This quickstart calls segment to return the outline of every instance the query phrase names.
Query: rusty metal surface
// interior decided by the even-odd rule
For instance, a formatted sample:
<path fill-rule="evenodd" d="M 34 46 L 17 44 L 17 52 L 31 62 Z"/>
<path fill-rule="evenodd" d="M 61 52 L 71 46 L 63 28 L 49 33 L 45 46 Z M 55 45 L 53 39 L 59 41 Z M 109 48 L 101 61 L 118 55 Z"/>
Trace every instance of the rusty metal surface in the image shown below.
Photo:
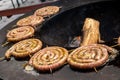
<path fill-rule="evenodd" d="M 89 0 L 74 0 L 76 1 L 70 0 L 66 0 L 59 2 L 50 5 L 55 5 L 62 6 L 62 8 L 60 12 L 56 15 L 46 20 L 46 22 L 44 22 L 42 26 L 38 26 L 38 27 L 42 27 L 41 30 L 42 32 L 37 31 L 36 36 L 38 38 L 40 38 L 45 41 L 43 35 L 47 37 L 45 38 L 50 38 L 48 37 L 52 35 L 45 35 L 44 31 L 50 30 L 49 31 L 53 30 L 55 28 L 56 32 L 54 32 L 55 37 L 59 35 L 55 34 L 58 31 L 56 29 L 59 29 L 63 31 L 62 33 L 66 35 L 66 37 L 63 36 L 62 39 L 67 40 L 68 40 L 69 36 L 65 34 L 68 34 L 71 36 L 75 36 L 77 33 L 77 35 L 80 33 L 81 27 L 78 27 L 82 25 L 85 18 L 88 17 L 92 17 L 99 20 L 101 23 L 101 30 L 100 28 L 102 38 L 103 40 L 110 42 L 112 38 L 117 37 L 120 35 L 120 12 L 119 5 L 117 5 L 117 2 L 110 2 L 112 1 L 106 2 L 100 2 L 100 0 L 93 0 L 92 3 L 94 2 L 99 2 L 98 3 L 93 4 L 89 4 L 90 2 Z M 120 56 L 118 56 L 114 61 L 106 65 L 96 69 L 98 70 L 97 74 L 94 70 L 85 70 L 87 71 L 81 70 L 75 70 L 69 67 L 69 65 L 65 65 L 59 69 L 52 73 L 44 73 L 32 71 L 26 71 L 23 69 L 23 65 L 25 64 L 27 60 L 17 60 L 13 58 L 9 61 L 7 61 L 5 60 L 0 62 L 0 78 L 4 80 L 120 80 L 120 59 L 119 61 Z M 2 29 L 0 31 L 0 45 L 1 45 L 6 41 L 6 37 L 5 36 L 8 30 L 10 30 L 12 27 L 19 19 L 32 14 L 33 12 L 29 13 L 27 13 L 27 14 L 17 19 L 6 26 Z M 5 51 L 13 44 L 11 42 L 10 44 L 4 47 L 0 46 L 0 57 L 4 56 Z M 51 22 L 55 24 L 51 24 L 50 28 L 48 28 L 48 24 L 49 26 Z M 58 42 L 60 42 L 61 38 L 58 37 Z M 71 6 L 72 3 L 76 3 L 76 6 L 75 4 Z M 53 43 L 55 42 L 52 42 L 48 40 L 48 42 Z M 53 33 L 52 31 L 50 34 L 54 34 Z M 70 34 L 68 33 L 70 32 L 73 34 Z M 65 46 L 60 44 L 60 46 Z M 61 25 L 61 27 L 58 26 Z M 42 35 L 40 35 L 41 32 Z M 85 6 L 80 6 L 83 5 Z M 67 43 L 62 43 L 65 44 Z"/>

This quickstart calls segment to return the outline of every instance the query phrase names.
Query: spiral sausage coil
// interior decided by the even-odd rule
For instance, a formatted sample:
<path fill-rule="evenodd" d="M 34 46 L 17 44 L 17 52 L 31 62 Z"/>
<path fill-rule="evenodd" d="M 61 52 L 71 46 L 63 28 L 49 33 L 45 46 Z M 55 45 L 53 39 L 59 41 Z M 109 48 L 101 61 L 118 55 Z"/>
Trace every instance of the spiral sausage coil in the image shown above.
<path fill-rule="evenodd" d="M 7 34 L 7 40 L 10 41 L 20 41 L 20 40 L 28 38 L 33 36 L 35 31 L 32 27 L 28 26 L 23 26 L 25 27 L 19 27 L 9 31 Z"/>
<path fill-rule="evenodd" d="M 38 39 L 25 39 L 27 40 L 23 40 L 15 44 L 10 48 L 6 51 L 5 55 L 6 59 L 10 59 L 11 56 L 13 56 L 17 58 L 24 58 L 35 53 L 36 52 L 41 49 L 42 46 L 42 42 Z"/>
<path fill-rule="evenodd" d="M 98 67 L 105 63 L 106 61 L 107 59 L 108 61 L 108 53 L 106 48 L 100 45 L 95 44 L 91 44 L 93 45 L 82 46 L 74 50 L 69 56 L 67 60 L 69 64 L 73 67 L 80 69 L 88 69 Z"/>
<path fill-rule="evenodd" d="M 51 46 L 53 47 L 47 47 L 43 49 L 38 52 L 33 56 L 32 57 L 29 62 L 30 66 L 31 65 L 36 69 L 40 71 L 47 71 L 54 70 L 62 66 L 62 64 L 63 66 L 66 61 L 68 56 L 68 51 L 65 49 L 61 47 L 55 46 Z"/>
<path fill-rule="evenodd" d="M 32 15 L 30 16 L 29 16 L 19 20 L 16 24 L 18 26 L 33 26 L 34 27 L 40 24 L 44 21 L 43 17 L 39 16 Z"/>
<path fill-rule="evenodd" d="M 41 8 L 37 10 L 36 10 L 34 14 L 38 16 L 47 17 L 48 17 L 57 13 L 57 11 L 58 13 L 60 8 L 56 6 L 48 6 L 46 7 Z"/>

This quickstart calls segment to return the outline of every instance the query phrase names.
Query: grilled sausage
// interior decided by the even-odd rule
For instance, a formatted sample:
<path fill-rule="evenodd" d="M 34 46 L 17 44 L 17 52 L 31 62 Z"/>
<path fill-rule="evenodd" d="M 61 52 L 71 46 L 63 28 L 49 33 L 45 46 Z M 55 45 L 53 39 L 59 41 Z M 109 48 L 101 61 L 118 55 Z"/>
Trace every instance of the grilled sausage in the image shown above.
<path fill-rule="evenodd" d="M 41 8 L 37 10 L 36 10 L 34 14 L 38 16 L 47 17 L 48 17 L 57 13 L 58 12 L 59 12 L 60 7 L 54 6 L 48 6 L 46 7 Z"/>
<path fill-rule="evenodd" d="M 26 17 L 19 20 L 18 21 L 16 24 L 18 26 L 33 26 L 34 27 L 40 24 L 44 21 L 43 17 L 39 16 L 32 15 L 27 17 Z"/>
<path fill-rule="evenodd" d="M 25 27 L 20 27 L 13 29 L 8 32 L 6 36 L 7 36 L 7 40 L 11 42 L 12 41 L 19 41 L 33 36 L 35 31 L 31 26 L 23 26 Z"/>
<path fill-rule="evenodd" d="M 34 55 L 32 57 L 29 62 L 30 66 L 31 65 L 36 69 L 40 71 L 46 72 L 47 71 L 54 70 L 62 66 L 62 64 L 63 66 L 66 61 L 68 56 L 68 52 L 65 48 L 54 46 L 50 47 L 47 47 L 41 50 Z"/>
<path fill-rule="evenodd" d="M 94 46 L 94 44 L 92 45 L 82 46 L 76 49 L 71 53 L 70 54 L 67 60 L 69 64 L 73 67 L 80 69 L 88 69 L 98 67 L 105 63 L 106 61 L 107 59 L 108 61 L 108 54 L 107 49 L 99 45 L 95 44 Z"/>
<path fill-rule="evenodd" d="M 42 45 L 42 42 L 38 39 L 25 39 L 27 40 L 23 40 L 19 42 L 18 42 L 15 44 L 10 48 L 6 51 L 5 56 L 6 59 L 10 59 L 11 56 L 13 56 L 17 58 L 24 58 L 35 53 L 36 52 L 41 49 Z"/>

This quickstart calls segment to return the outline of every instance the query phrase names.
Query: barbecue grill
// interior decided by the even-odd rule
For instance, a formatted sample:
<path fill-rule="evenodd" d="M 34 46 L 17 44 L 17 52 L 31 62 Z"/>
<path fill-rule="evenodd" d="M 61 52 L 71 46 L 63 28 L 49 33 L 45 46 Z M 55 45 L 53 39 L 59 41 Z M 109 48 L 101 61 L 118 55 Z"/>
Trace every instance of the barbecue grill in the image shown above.
<path fill-rule="evenodd" d="M 60 12 L 55 15 L 48 18 L 46 18 L 45 22 L 41 25 L 37 26 L 37 31 L 36 29 L 35 37 L 43 41 L 44 47 L 47 46 L 51 46 L 55 45 L 63 47 L 69 50 L 70 49 L 74 49 L 79 46 L 76 46 L 72 47 L 68 44 L 70 44 L 74 37 L 78 36 L 82 36 L 82 29 L 85 18 L 89 17 L 97 20 L 100 21 L 100 29 L 101 39 L 106 42 L 105 43 L 106 45 L 111 46 L 116 44 L 114 38 L 118 38 L 120 35 L 120 10 L 118 2 L 113 0 L 114 1 L 108 0 L 109 1 L 99 0 L 62 0 L 57 2 L 49 4 L 50 5 L 54 5 L 62 7 L 60 11 Z M 0 62 L 0 78 L 3 80 L 120 80 L 120 59 L 119 61 L 120 56 L 118 55 L 113 61 L 109 62 L 105 65 L 100 67 L 101 68 L 97 68 L 98 72 L 97 73 L 93 70 L 77 70 L 70 68 L 67 64 L 52 73 L 43 73 L 35 71 L 26 71 L 23 69 L 23 65 L 27 62 L 27 58 L 26 60 L 19 60 L 12 58 L 10 61 L 6 61 L 6 60 Z M 10 23 L 2 29 L 0 31 L 0 44 L 2 45 L 6 40 L 6 36 L 7 30 L 9 30 L 11 29 L 13 25 L 15 25 L 18 20 L 25 17 L 30 15 L 34 13 L 35 10 L 31 11 L 33 12 L 27 13 L 23 16 Z M 4 47 L 0 46 L 0 57 L 4 56 L 5 51 L 15 43 L 10 43 Z M 114 47 L 119 50 L 120 50 L 120 48 L 118 47 Z M 48 5 L 43 5 L 46 6 Z"/>

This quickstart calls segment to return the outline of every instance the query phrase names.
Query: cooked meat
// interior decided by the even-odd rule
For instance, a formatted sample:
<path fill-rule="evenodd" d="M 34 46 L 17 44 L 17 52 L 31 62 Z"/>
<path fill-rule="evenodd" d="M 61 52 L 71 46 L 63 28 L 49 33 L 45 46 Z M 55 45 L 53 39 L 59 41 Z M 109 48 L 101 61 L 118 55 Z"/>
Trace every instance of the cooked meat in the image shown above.
<path fill-rule="evenodd" d="M 118 43 L 120 46 L 120 36 L 118 39 Z"/>
<path fill-rule="evenodd" d="M 33 36 L 35 31 L 31 26 L 23 26 L 25 27 L 20 27 L 13 29 L 8 32 L 6 36 L 7 38 L 7 40 L 11 42 L 12 40 L 12 42 L 17 41 L 19 41 Z"/>
<path fill-rule="evenodd" d="M 16 24 L 18 26 L 33 26 L 34 27 L 40 24 L 44 21 L 43 17 L 39 16 L 32 15 L 27 17 L 26 17 L 19 20 L 18 21 Z"/>
<path fill-rule="evenodd" d="M 98 67 L 104 64 L 108 59 L 108 53 L 106 48 L 101 46 L 101 45 L 94 44 L 90 44 L 92 45 L 82 46 L 76 49 L 71 53 L 70 54 L 67 60 L 69 64 L 73 67 L 80 69 L 86 69 Z"/>
<path fill-rule="evenodd" d="M 84 21 L 83 32 L 83 38 L 81 46 L 82 45 L 83 46 L 91 44 L 98 43 L 100 39 L 99 25 L 100 24 L 99 21 L 89 18 L 86 18 L 85 23 Z"/>
<path fill-rule="evenodd" d="M 50 47 L 47 47 L 41 50 L 34 55 L 32 57 L 29 62 L 30 66 L 31 65 L 36 69 L 40 71 L 46 72 L 47 71 L 58 69 L 60 67 L 65 64 L 66 61 L 68 56 L 68 52 L 65 48 L 54 46 Z"/>
<path fill-rule="evenodd" d="M 59 12 L 60 7 L 54 6 L 49 6 L 41 8 L 37 10 L 36 10 L 34 14 L 38 16 L 48 17 L 57 13 L 58 12 Z"/>
<path fill-rule="evenodd" d="M 34 54 L 36 52 L 41 49 L 42 45 L 42 42 L 38 39 L 25 39 L 27 40 L 23 40 L 19 42 L 18 42 L 11 47 L 6 51 L 5 56 L 6 59 L 10 59 L 11 56 L 13 56 L 17 58 L 24 58 Z"/>
<path fill-rule="evenodd" d="M 107 62 L 107 61 L 109 57 L 107 48 L 99 44 L 96 44 L 99 42 L 100 38 L 99 26 L 99 22 L 95 20 L 90 18 L 86 18 L 83 28 L 83 40 L 80 47 L 74 50 L 72 51 L 74 52 L 71 52 L 67 60 L 70 65 L 70 66 L 80 69 L 86 69 L 98 67 L 102 65 Z"/>

